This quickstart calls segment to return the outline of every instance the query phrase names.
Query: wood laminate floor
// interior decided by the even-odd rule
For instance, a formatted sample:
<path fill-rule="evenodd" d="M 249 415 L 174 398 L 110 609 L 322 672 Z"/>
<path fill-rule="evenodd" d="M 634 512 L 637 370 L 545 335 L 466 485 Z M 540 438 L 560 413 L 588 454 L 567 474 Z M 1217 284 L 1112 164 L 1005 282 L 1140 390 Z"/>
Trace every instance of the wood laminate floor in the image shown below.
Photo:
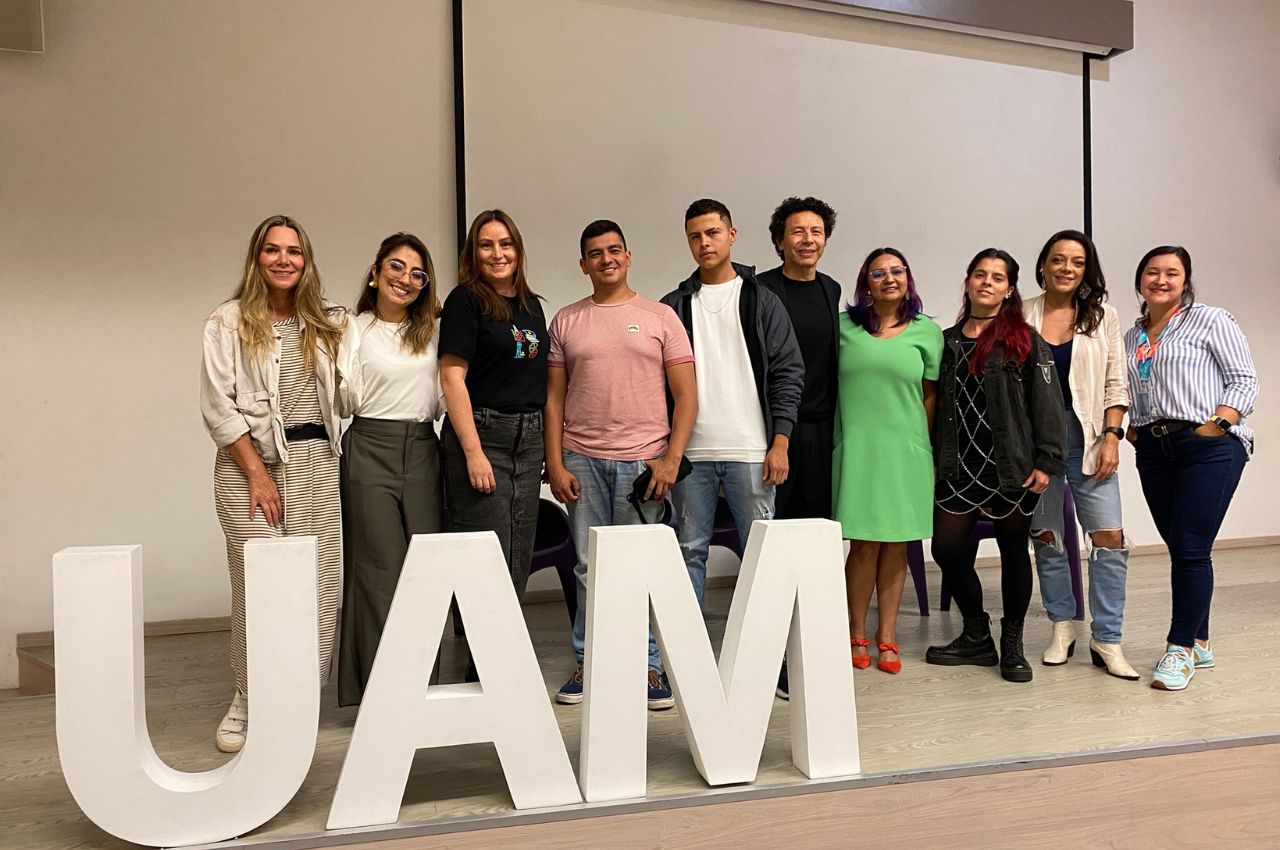
<path fill-rule="evenodd" d="M 1024 686 L 1003 682 L 993 668 L 939 668 L 923 664 L 924 646 L 950 639 L 960 626 L 958 611 L 918 618 L 909 589 L 898 629 L 905 669 L 895 677 L 872 668 L 855 674 L 864 773 L 894 773 L 972 763 L 1014 762 L 1041 757 L 1280 733 L 1280 575 L 1280 547 L 1222 551 L 1218 555 L 1212 638 L 1219 666 L 1198 674 L 1188 690 L 1173 695 L 1149 688 L 1149 674 L 1162 649 L 1169 608 L 1168 561 L 1160 556 L 1135 557 L 1131 563 L 1124 648 L 1144 679 L 1134 684 L 1107 676 L 1089 664 L 1086 625 L 1077 623 L 1080 650 L 1069 664 L 1054 669 L 1035 665 L 1035 681 Z M 54 697 L 0 700 L 0 848 L 128 848 L 87 821 L 74 803 L 60 773 L 54 737 Z M 206 770 L 227 760 L 213 748 L 212 734 L 234 687 L 227 664 L 225 632 L 147 639 L 148 722 L 157 752 L 177 769 Z M 513 810 L 493 747 L 476 745 L 418 753 L 404 797 L 400 823 L 508 812 Z M 256 838 L 321 832 L 356 712 L 336 707 L 332 685 L 325 696 L 315 760 L 301 791 L 281 814 L 253 834 Z M 649 714 L 649 798 L 692 794 L 707 790 L 687 750 L 678 716 L 673 711 Z M 568 621 L 561 603 L 528 606 L 525 613 L 550 693 L 572 673 Z M 787 785 L 806 781 L 790 763 L 787 704 L 777 700 L 755 787 Z M 1028 656 L 1037 662 L 1050 626 L 1037 599 L 1027 620 Z M 717 646 L 724 627 L 731 592 L 708 592 L 708 627 Z M 579 707 L 555 707 L 571 760 L 577 762 Z M 989 609 L 999 616 L 998 571 L 983 570 Z M 447 639 L 443 661 L 446 672 L 458 666 L 456 643 Z M 931 572 L 931 598 L 938 600 L 937 573 Z"/>

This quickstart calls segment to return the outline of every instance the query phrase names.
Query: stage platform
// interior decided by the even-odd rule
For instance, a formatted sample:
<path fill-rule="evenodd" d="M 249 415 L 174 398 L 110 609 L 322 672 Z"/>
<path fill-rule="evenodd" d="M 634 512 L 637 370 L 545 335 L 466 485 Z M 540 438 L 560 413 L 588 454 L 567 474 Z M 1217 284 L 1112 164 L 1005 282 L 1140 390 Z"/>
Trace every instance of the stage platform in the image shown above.
<path fill-rule="evenodd" d="M 905 669 L 897 677 L 872 669 L 854 672 L 864 774 L 835 781 L 811 782 L 790 764 L 787 706 L 777 699 L 756 784 L 709 789 L 694 768 L 675 710 L 649 714 L 648 797 L 642 800 L 523 812 L 513 810 L 493 747 L 482 745 L 421 752 L 415 760 L 397 824 L 358 832 L 325 832 L 323 827 L 356 712 L 335 707 L 332 685 L 326 694 L 314 764 L 300 792 L 280 815 L 249 836 L 212 846 L 318 847 L 466 832 L 469 847 L 481 846 L 479 830 L 676 809 L 832 792 L 850 794 L 909 783 L 942 783 L 1021 772 L 1138 759 L 1149 762 L 1263 744 L 1262 752 L 1279 753 L 1280 722 L 1280 546 L 1219 551 L 1212 632 L 1218 667 L 1198 673 L 1188 690 L 1173 694 L 1150 689 L 1150 671 L 1162 649 L 1169 602 L 1167 558 L 1142 555 L 1131 560 L 1124 645 L 1143 681 L 1131 683 L 1107 676 L 1089 663 L 1086 625 L 1078 624 L 1078 652 L 1068 665 L 1048 669 L 1037 662 L 1050 625 L 1036 599 L 1027 623 L 1027 654 L 1035 663 L 1035 681 L 1025 685 L 1005 683 L 993 668 L 940 668 L 923 664 L 924 646 L 950 639 L 959 627 L 958 611 L 918 618 L 909 589 L 898 628 Z M 0 847 L 28 850 L 133 847 L 100 831 L 81 814 L 61 777 L 55 744 L 53 697 L 0 700 Z M 156 751 L 172 765 L 185 770 L 206 770 L 227 760 L 213 748 L 212 734 L 232 692 L 224 632 L 150 638 L 146 641 L 148 716 Z M 560 602 L 526 606 L 525 613 L 550 694 L 573 670 L 565 610 Z M 732 591 L 708 592 L 708 626 L 718 647 Z M 554 707 L 572 762 L 577 762 L 579 707 Z M 990 610 L 999 612 L 998 572 L 982 570 Z M 460 674 L 455 640 L 445 639 L 445 678 Z M 938 602 L 937 572 L 930 570 L 931 599 Z M 624 846 L 675 846 L 656 839 Z M 1259 775 L 1280 779 L 1280 765 Z"/>

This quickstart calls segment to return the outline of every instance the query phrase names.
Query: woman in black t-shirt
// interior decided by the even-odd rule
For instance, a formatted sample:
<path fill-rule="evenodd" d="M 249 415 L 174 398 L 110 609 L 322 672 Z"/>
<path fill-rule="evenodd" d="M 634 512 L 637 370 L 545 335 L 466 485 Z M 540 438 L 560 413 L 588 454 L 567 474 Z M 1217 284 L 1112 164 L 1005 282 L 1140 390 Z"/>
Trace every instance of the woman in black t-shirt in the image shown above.
<path fill-rule="evenodd" d="M 543 461 L 542 409 L 546 399 L 546 356 L 549 343 L 545 317 L 538 297 L 527 286 L 524 245 L 515 223 L 504 211 L 495 209 L 481 212 L 472 223 L 459 260 L 459 284 L 446 299 L 440 323 L 439 354 L 441 381 L 448 411 L 441 439 L 446 491 L 446 520 L 451 531 L 494 531 L 499 539 L 518 598 L 522 596 L 528 579 L 537 519 Z"/>

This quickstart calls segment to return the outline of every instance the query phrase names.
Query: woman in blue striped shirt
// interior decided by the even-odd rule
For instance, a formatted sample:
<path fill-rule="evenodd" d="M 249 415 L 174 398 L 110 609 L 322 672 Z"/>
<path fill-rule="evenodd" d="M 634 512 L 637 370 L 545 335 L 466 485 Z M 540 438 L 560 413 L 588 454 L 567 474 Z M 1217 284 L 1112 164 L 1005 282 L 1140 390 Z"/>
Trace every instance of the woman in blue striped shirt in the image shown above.
<path fill-rule="evenodd" d="M 1182 247 L 1162 246 L 1150 250 L 1138 265 L 1134 286 L 1141 299 L 1143 315 L 1125 335 L 1128 380 L 1133 398 L 1128 435 L 1136 449 L 1136 463 L 1146 500 L 1171 559 L 1172 615 L 1166 651 L 1155 669 L 1152 687 L 1178 691 L 1186 687 L 1196 670 L 1215 665 L 1209 642 L 1209 613 L 1213 587 L 1212 546 L 1253 447 L 1253 434 L 1244 422 L 1256 399 L 1258 380 L 1246 339 L 1233 316 L 1227 310 L 1196 303 L 1190 254 Z"/>

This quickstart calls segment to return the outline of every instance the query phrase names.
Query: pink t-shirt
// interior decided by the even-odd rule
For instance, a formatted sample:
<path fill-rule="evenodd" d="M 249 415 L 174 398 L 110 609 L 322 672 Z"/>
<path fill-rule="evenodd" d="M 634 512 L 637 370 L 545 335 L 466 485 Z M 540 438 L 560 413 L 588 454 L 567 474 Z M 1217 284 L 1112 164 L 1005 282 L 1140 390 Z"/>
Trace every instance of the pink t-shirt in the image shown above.
<path fill-rule="evenodd" d="M 563 445 L 567 449 L 590 457 L 613 460 L 646 460 L 664 455 L 669 437 L 665 367 L 694 361 L 693 352 L 685 330 L 672 308 L 638 295 L 625 303 L 598 306 L 589 297 L 564 307 L 555 316 L 549 329 L 551 343 L 546 365 L 567 370 L 567 392 L 564 415 Z"/>

